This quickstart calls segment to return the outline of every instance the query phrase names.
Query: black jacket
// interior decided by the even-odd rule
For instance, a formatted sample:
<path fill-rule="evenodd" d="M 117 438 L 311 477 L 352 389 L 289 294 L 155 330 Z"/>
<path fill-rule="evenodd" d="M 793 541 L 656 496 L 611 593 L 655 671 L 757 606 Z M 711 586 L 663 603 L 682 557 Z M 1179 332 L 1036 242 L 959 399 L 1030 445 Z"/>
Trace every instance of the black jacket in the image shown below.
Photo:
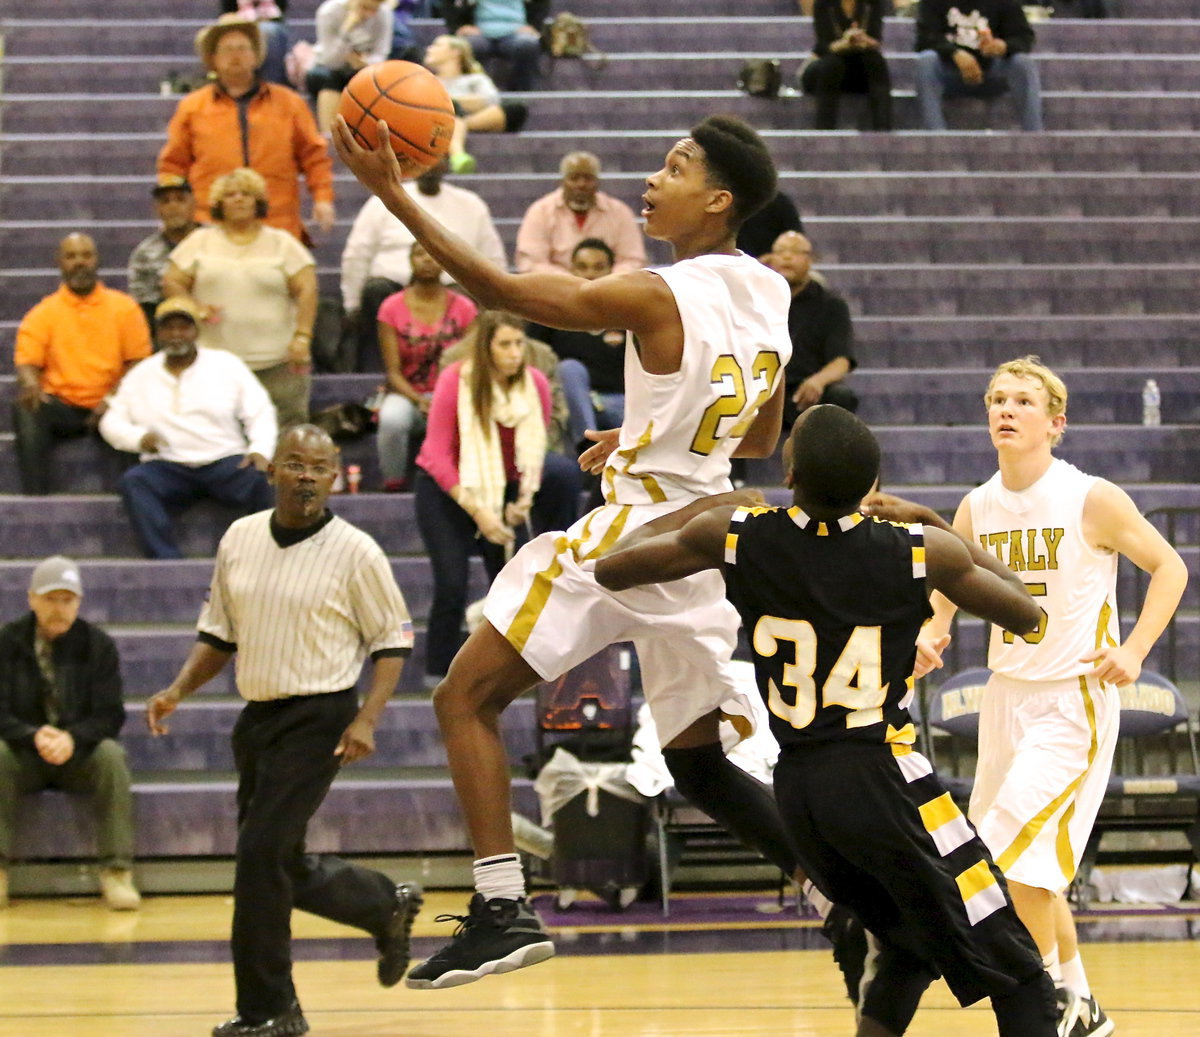
<path fill-rule="evenodd" d="M 103 738 L 116 738 L 124 722 L 125 714 L 117 649 L 110 635 L 78 618 L 69 630 L 53 642 L 53 653 L 61 710 L 57 727 L 70 733 L 75 742 L 77 753 L 88 754 Z M 34 652 L 35 615 L 31 613 L 0 628 L 0 737 L 14 748 L 33 748 L 33 735 L 46 721 L 44 710 L 45 683 Z"/>
<path fill-rule="evenodd" d="M 447 28 L 450 33 L 456 33 L 461 26 L 475 24 L 476 8 L 477 0 L 443 0 L 442 9 Z M 526 24 L 541 32 L 549 12 L 550 0 L 525 0 Z"/>
<path fill-rule="evenodd" d="M 976 29 L 980 18 L 985 18 L 994 37 L 1006 41 L 1008 54 L 1032 52 L 1036 36 L 1029 24 L 1020 0 L 921 0 L 916 23 L 916 51 L 934 50 L 945 60 L 951 60 L 956 49 L 966 49 L 978 57 Z M 949 14 L 951 8 L 957 8 L 964 17 L 965 24 L 956 26 L 950 23 Z"/>

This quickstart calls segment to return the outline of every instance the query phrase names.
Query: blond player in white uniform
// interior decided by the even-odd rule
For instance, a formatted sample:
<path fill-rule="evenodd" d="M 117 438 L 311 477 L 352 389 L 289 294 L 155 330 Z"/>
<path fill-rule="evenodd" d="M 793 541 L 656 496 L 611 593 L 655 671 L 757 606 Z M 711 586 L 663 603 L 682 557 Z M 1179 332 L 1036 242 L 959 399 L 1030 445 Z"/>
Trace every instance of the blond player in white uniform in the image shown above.
<path fill-rule="evenodd" d="M 992 627 L 987 661 L 992 671 L 980 715 L 979 761 L 968 814 L 1007 879 L 1012 899 L 1055 980 L 1079 995 L 1059 1026 L 1062 1035 L 1104 1037 L 1115 1028 L 1090 994 L 1064 892 L 1074 877 L 1106 789 L 1119 725 L 1118 687 L 1138 680 L 1143 660 L 1172 617 L 1187 582 L 1186 565 L 1122 489 L 1052 456 L 1066 426 L 1067 389 L 1060 379 L 1034 356 L 1000 365 L 985 394 L 991 438 L 998 454 L 999 472 L 963 499 L 952 528 L 996 555 L 1018 573 L 1043 611 L 1038 629 L 1021 639 Z M 1116 601 L 1117 561 L 1123 554 L 1151 576 L 1142 611 L 1128 638 L 1121 643 Z M 934 593 L 934 614 L 918 643 L 917 677 L 941 665 L 955 606 Z"/>
<path fill-rule="evenodd" d="M 597 586 L 591 566 L 621 535 L 698 497 L 729 490 L 729 458 L 772 454 L 780 433 L 784 367 L 792 351 L 786 325 L 790 293 L 783 278 L 737 251 L 734 241 L 740 223 L 774 196 L 776 176 L 769 154 L 755 132 L 734 118 L 708 118 L 668 151 L 663 168 L 647 178 L 643 214 L 647 234 L 673 245 L 675 265 L 587 280 L 562 272 L 511 275 L 488 262 L 418 209 L 401 187 L 401 173 L 383 131 L 374 151 L 357 146 L 340 120 L 333 135 L 338 153 L 359 178 L 483 307 L 508 309 L 544 325 L 563 329 L 626 328 L 626 416 L 621 429 L 592 436 L 600 441 L 580 459 L 584 467 L 602 466 L 606 503 L 564 532 L 544 534 L 524 547 L 496 580 L 481 623 L 455 659 L 434 697 L 452 774 L 474 847 L 476 894 L 454 940 L 408 975 L 410 987 L 448 987 L 536 963 L 554 954 L 553 945 L 524 899 L 525 887 L 511 832 L 508 764 L 496 719 L 509 702 L 538 682 L 559 675 L 613 641 L 633 639 L 638 645 L 645 689 L 679 790 L 790 873 L 796 865 L 770 791 L 723 758 L 717 724 L 721 712 L 750 716 L 726 670 L 735 639 L 736 615 L 725 600 L 720 576 L 709 572 L 670 587 L 611 593 Z"/>

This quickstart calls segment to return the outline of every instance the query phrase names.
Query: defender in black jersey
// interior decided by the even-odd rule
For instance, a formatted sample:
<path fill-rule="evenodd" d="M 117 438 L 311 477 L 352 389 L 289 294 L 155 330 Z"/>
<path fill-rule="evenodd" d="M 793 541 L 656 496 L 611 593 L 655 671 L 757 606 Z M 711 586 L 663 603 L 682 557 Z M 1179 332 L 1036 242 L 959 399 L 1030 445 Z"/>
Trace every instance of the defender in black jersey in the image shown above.
<path fill-rule="evenodd" d="M 597 580 L 611 590 L 677 579 L 705 569 L 723 570 L 728 598 L 737 607 L 752 644 L 757 678 L 781 752 L 774 776 L 776 796 L 802 867 L 826 897 L 854 910 L 882 945 L 878 969 L 861 1002 L 860 1037 L 903 1034 L 927 985 L 941 973 L 963 1006 L 990 997 L 1002 1037 L 1052 1037 L 1056 1032 L 1055 992 L 1032 940 L 1013 910 L 1002 874 L 925 759 L 914 750 L 915 731 L 907 710 L 913 694 L 914 638 L 929 613 L 928 592 L 937 589 L 962 607 L 1018 634 L 1036 627 L 1039 611 L 1015 575 L 981 550 L 937 528 L 894 524 L 863 517 L 857 508 L 879 473 L 879 447 L 870 431 L 852 414 L 834 406 L 818 406 L 802 415 L 789 438 L 792 508 L 736 507 L 712 497 L 653 521 L 623 540 L 596 565 Z"/>

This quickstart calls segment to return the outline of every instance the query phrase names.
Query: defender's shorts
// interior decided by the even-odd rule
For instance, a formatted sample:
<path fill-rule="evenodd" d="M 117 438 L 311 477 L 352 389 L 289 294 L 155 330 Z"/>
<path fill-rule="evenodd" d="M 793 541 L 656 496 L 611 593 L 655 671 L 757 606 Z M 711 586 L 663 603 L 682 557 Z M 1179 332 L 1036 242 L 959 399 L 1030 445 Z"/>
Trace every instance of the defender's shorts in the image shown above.
<path fill-rule="evenodd" d="M 718 708 L 727 714 L 744 738 L 754 730 L 753 711 L 729 667 L 740 619 L 724 595 L 724 581 L 717 571 L 706 571 L 679 581 L 616 592 L 605 591 L 594 579 L 594 563 L 622 537 L 650 520 L 685 506 L 686 500 L 654 505 L 605 505 L 584 516 L 567 531 L 545 533 L 523 546 L 493 582 L 483 611 L 486 618 L 545 680 L 552 680 L 613 642 L 632 641 L 637 649 L 644 690 L 663 746 L 698 719 Z"/>
<path fill-rule="evenodd" d="M 1051 682 L 1022 681 L 993 674 L 985 690 L 981 712 L 978 768 L 969 807 L 970 818 L 1008 880 L 1061 893 L 1073 880 L 1107 787 L 1119 728 L 1120 702 L 1117 687 L 1086 676 Z"/>

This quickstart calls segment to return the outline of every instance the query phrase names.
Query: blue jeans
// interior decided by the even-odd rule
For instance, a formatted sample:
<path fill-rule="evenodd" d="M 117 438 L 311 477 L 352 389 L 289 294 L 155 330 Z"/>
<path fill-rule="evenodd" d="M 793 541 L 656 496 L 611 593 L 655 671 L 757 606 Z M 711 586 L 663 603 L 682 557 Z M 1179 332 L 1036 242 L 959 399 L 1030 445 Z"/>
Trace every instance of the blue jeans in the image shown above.
<path fill-rule="evenodd" d="M 540 37 L 514 33 L 506 36 L 491 38 L 481 35 L 471 35 L 467 37 L 476 59 L 482 63 L 492 57 L 498 57 L 509 65 L 509 74 L 504 89 L 510 92 L 534 90 L 538 80 L 538 64 L 541 53 Z"/>
<path fill-rule="evenodd" d="M 426 473 L 418 468 L 415 481 L 415 511 L 418 528 L 433 570 L 433 595 L 428 617 L 425 668 L 427 675 L 444 676 L 464 639 L 463 629 L 467 604 L 471 556 L 477 553 L 482 557 L 489 585 L 505 564 L 504 548 L 479 537 L 476 524 L 458 504 Z M 517 547 L 521 543 L 523 530 L 518 530 Z"/>
<path fill-rule="evenodd" d="M 585 429 L 601 430 L 619 428 L 623 421 L 625 399 L 624 394 L 614 393 L 598 394 L 603 409 L 597 413 L 592 399 L 590 375 L 584 364 L 577 359 L 569 358 L 561 361 L 557 370 L 568 408 L 568 429 L 573 446 L 581 442 Z"/>
<path fill-rule="evenodd" d="M 159 460 L 152 460 L 133 466 L 122 476 L 118 488 L 136 534 L 147 557 L 162 559 L 183 557 L 172 529 L 171 514 L 203 498 L 211 498 L 249 514 L 272 507 L 273 495 L 265 475 L 250 465 L 239 467 L 244 457 L 236 455 L 209 464 L 195 467 Z"/>
<path fill-rule="evenodd" d="M 947 129 L 942 102 L 945 97 L 971 96 L 985 99 L 995 97 L 1008 89 L 1023 131 L 1041 131 L 1043 127 L 1040 82 L 1037 66 L 1031 55 L 1024 53 L 993 59 L 984 70 L 983 82 L 974 86 L 967 85 L 953 62 L 942 60 L 934 50 L 918 53 L 916 77 L 916 97 L 923 126 L 926 130 L 939 131 Z"/>
<path fill-rule="evenodd" d="M 410 448 L 413 436 L 423 438 L 426 427 L 426 418 L 417 405 L 403 396 L 389 392 L 385 397 L 378 414 L 377 449 L 382 476 L 386 480 L 402 480 L 407 478 L 410 456 Z"/>

